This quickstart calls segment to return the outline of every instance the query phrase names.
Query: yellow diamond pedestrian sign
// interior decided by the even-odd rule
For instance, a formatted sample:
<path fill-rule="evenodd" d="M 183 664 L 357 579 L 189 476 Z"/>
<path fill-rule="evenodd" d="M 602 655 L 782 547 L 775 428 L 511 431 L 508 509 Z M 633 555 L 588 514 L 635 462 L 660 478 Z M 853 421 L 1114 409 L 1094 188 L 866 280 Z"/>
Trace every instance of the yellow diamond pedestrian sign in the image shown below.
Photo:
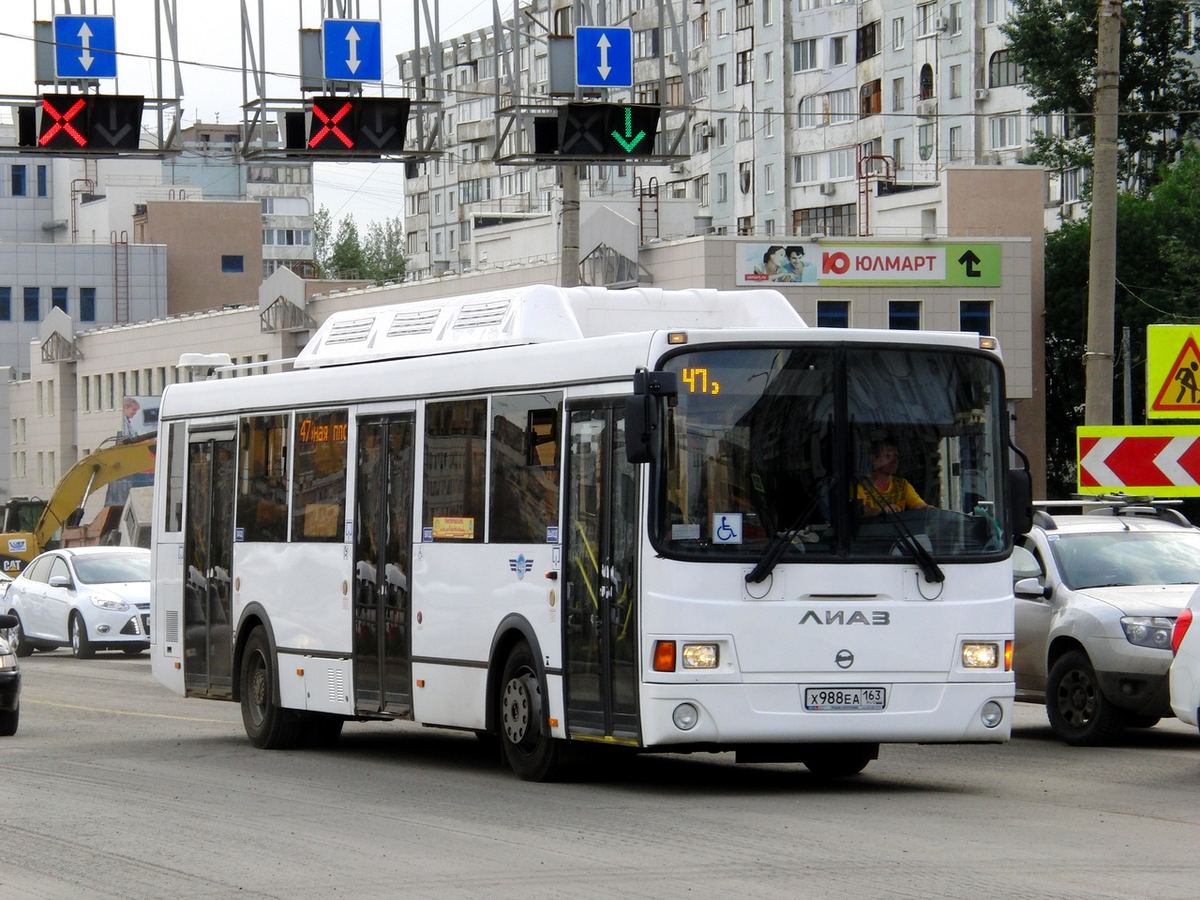
<path fill-rule="evenodd" d="M 1147 328 L 1147 383 L 1147 418 L 1200 418 L 1200 326 L 1152 325 Z"/>

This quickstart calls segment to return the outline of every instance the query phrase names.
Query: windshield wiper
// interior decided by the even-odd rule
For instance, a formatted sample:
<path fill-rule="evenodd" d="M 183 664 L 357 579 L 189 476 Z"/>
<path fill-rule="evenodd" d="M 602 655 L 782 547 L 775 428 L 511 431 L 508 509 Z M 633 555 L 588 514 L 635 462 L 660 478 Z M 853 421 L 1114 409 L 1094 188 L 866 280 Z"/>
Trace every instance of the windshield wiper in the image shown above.
<path fill-rule="evenodd" d="M 900 537 L 900 544 L 905 547 L 921 569 L 926 581 L 930 583 L 944 583 L 945 575 L 930 554 L 898 515 L 888 510 L 889 503 L 867 476 L 859 479 L 859 483 L 878 507 L 883 517 L 894 529 Z"/>
<path fill-rule="evenodd" d="M 757 564 L 745 577 L 746 583 L 758 583 L 764 580 L 773 570 L 788 547 L 807 525 L 809 517 L 834 481 L 833 476 L 826 475 L 816 483 L 811 498 L 790 527 L 785 532 L 777 532 L 770 541 L 763 555 Z"/>

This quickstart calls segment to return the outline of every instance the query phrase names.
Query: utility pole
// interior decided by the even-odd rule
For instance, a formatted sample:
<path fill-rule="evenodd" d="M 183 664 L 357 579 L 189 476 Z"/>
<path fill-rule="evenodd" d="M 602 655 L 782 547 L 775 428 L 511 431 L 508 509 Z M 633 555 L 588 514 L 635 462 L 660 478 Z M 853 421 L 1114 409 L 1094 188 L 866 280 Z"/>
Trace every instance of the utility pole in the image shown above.
<path fill-rule="evenodd" d="M 561 170 L 562 196 L 562 206 L 560 224 L 560 277 L 559 282 L 561 287 L 573 287 L 579 285 L 580 198 L 580 171 L 578 165 L 564 165 Z"/>
<path fill-rule="evenodd" d="M 1087 340 L 1084 357 L 1086 389 L 1085 402 L 1085 425 L 1111 425 L 1113 417 L 1114 332 L 1118 133 L 1121 0 L 1099 0 L 1098 45 L 1094 107 L 1095 117 L 1092 189 Z"/>

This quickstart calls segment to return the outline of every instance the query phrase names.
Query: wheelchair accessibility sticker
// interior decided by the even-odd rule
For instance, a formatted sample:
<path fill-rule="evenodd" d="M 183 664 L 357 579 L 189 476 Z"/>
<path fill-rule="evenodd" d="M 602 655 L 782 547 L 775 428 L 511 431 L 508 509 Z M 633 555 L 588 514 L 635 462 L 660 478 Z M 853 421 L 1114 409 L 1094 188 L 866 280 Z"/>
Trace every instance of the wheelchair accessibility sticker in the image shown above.
<path fill-rule="evenodd" d="M 712 544 L 742 544 L 742 513 L 714 513 L 712 524 Z"/>

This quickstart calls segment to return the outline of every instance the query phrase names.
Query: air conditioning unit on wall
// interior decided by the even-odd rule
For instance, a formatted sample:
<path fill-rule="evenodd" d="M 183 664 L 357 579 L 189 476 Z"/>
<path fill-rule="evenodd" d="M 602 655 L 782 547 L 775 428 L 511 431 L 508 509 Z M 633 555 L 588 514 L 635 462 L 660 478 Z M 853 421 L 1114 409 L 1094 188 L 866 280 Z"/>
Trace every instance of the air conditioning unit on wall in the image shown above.
<path fill-rule="evenodd" d="M 819 192 L 823 195 L 832 195 L 835 190 L 835 184 L 832 182 L 824 182 L 819 184 Z"/>
<path fill-rule="evenodd" d="M 989 99 L 990 95 L 990 90 L 987 88 L 977 88 L 974 95 L 976 101 L 985 101 Z"/>
<path fill-rule="evenodd" d="M 931 118 L 937 115 L 938 106 L 936 100 L 930 99 L 917 101 L 916 111 L 918 116 L 924 118 Z"/>

